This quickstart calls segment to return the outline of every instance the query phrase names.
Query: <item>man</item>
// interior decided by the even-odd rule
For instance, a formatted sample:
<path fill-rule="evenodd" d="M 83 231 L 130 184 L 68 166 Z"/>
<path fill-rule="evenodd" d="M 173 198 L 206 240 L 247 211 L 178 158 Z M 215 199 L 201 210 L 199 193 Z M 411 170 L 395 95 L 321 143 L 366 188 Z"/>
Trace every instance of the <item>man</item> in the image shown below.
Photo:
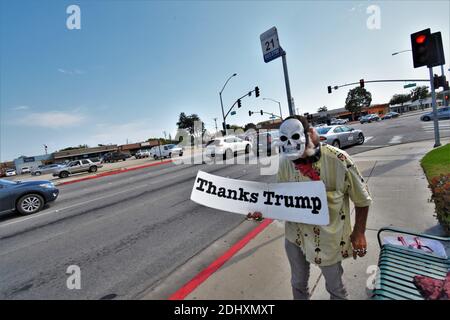
<path fill-rule="evenodd" d="M 281 155 L 280 166 L 278 172 L 278 182 L 298 182 L 316 180 L 321 180 L 325 184 L 330 218 L 330 223 L 326 226 L 318 226 L 289 222 L 285 222 L 285 247 L 291 270 L 291 282 L 294 299 L 309 299 L 308 283 L 309 277 L 310 263 L 316 264 L 321 270 L 326 282 L 326 288 L 332 299 L 347 299 L 347 293 L 342 281 L 343 269 L 341 265 L 342 260 L 352 255 L 354 259 L 365 256 L 367 248 L 365 236 L 365 231 L 368 209 L 372 200 L 364 180 L 354 163 L 346 152 L 326 144 L 321 144 L 315 128 L 309 126 L 306 118 L 299 116 L 292 116 L 285 119 L 280 127 Z M 349 197 L 355 204 L 355 223 L 352 231 L 350 219 Z"/>

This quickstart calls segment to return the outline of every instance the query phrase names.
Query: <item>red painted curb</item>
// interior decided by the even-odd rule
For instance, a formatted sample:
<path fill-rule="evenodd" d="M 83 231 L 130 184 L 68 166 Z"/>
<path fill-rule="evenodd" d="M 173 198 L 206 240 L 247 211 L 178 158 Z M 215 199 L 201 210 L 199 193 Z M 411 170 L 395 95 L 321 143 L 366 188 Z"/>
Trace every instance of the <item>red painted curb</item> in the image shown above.
<path fill-rule="evenodd" d="M 146 168 L 150 167 L 164 164 L 173 162 L 173 160 L 166 160 L 161 162 L 148 164 L 135 167 L 114 170 L 97 174 L 97 175 L 85 177 L 78 179 L 60 183 L 56 186 L 66 185 L 79 182 L 88 180 L 95 179 L 107 176 L 123 173 L 130 171 Z"/>
<path fill-rule="evenodd" d="M 264 221 L 252 230 L 249 233 L 236 243 L 221 256 L 213 262 L 207 267 L 199 273 L 187 283 L 168 298 L 168 300 L 182 300 L 201 284 L 206 280 L 241 249 L 251 240 L 268 226 L 273 220 L 271 219 L 265 219 Z"/>

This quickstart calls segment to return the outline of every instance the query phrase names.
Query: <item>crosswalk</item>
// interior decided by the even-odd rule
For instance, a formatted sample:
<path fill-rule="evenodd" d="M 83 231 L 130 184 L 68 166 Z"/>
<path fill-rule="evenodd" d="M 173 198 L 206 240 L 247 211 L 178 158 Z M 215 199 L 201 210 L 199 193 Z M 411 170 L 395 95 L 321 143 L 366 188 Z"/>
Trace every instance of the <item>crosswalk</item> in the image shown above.
<path fill-rule="evenodd" d="M 446 132 L 450 131 L 450 121 L 439 121 L 439 132 Z M 423 122 L 422 127 L 425 132 L 434 132 L 434 125 L 433 121 L 429 121 L 431 122 L 424 123 Z"/>

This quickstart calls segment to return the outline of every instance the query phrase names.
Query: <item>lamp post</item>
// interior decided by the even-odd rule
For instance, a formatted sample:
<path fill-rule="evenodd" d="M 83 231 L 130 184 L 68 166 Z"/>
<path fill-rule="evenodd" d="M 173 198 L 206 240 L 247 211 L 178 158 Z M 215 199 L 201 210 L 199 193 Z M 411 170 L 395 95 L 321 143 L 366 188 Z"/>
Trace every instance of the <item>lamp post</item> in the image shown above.
<path fill-rule="evenodd" d="M 222 97 L 222 93 L 230 79 L 238 74 L 236 73 L 234 73 L 227 79 L 224 85 L 220 91 L 219 93 L 221 105 L 222 112 L 223 118 L 223 129 L 225 132 L 226 134 L 226 129 L 225 114 L 224 110 Z"/>
<path fill-rule="evenodd" d="M 278 101 L 271 98 L 263 98 L 263 100 L 268 100 L 278 103 L 279 107 L 280 114 L 281 120 L 283 120 L 281 107 L 281 103 Z"/>
<path fill-rule="evenodd" d="M 392 56 L 405 52 L 409 52 L 413 50 L 408 49 L 410 50 L 404 50 L 392 53 Z"/>

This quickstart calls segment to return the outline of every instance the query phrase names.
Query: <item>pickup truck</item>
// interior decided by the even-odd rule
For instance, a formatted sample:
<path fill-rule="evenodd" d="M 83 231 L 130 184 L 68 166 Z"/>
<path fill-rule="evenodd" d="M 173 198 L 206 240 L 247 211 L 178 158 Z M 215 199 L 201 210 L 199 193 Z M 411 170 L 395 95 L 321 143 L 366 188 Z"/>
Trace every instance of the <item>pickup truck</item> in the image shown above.
<path fill-rule="evenodd" d="M 103 166 L 99 163 L 92 162 L 90 159 L 84 159 L 82 160 L 78 160 L 72 161 L 66 165 L 58 168 L 53 172 L 53 176 L 63 178 L 65 178 L 72 174 L 84 172 L 91 172 L 91 173 L 95 172 L 100 168 Z"/>

